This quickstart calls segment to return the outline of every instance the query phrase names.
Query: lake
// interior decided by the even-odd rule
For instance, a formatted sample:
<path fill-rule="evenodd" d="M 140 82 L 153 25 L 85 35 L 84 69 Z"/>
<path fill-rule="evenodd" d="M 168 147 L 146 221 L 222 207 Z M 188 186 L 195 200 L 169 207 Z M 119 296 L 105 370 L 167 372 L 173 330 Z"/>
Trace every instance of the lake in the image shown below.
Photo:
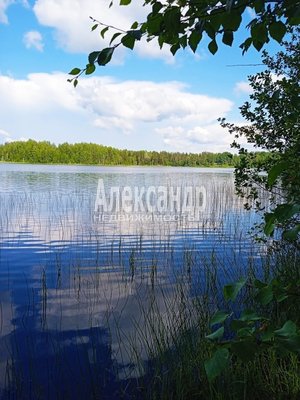
<path fill-rule="evenodd" d="M 105 167 L 2 164 L 0 169 L 0 398 L 29 399 L 43 399 L 122 398 L 132 398 L 133 385 L 137 378 L 145 373 L 154 345 L 145 328 L 159 320 L 167 329 L 172 330 L 174 321 L 167 313 L 171 310 L 175 317 L 182 315 L 178 293 L 188 302 L 202 297 L 205 291 L 213 292 L 215 305 L 220 301 L 219 287 L 222 283 L 230 281 L 250 267 L 259 265 L 264 248 L 253 242 L 248 234 L 249 229 L 260 219 L 254 212 L 246 211 L 241 200 L 235 195 L 233 171 L 229 169 L 216 169 L 157 167 Z"/>

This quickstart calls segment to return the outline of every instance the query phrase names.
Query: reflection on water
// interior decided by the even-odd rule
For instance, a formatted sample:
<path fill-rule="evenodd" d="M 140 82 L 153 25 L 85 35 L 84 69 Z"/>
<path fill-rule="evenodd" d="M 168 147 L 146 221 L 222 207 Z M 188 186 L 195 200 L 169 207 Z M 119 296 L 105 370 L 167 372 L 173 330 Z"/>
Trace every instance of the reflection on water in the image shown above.
<path fill-rule="evenodd" d="M 7 165 L 0 163 L 0 392 L 3 398 L 79 398 L 119 398 L 119 386 L 126 387 L 124 398 L 129 397 L 135 376 L 144 373 L 143 364 L 151 354 L 151 337 L 147 337 L 148 348 L 144 346 L 143 329 L 152 318 L 161 321 L 171 332 L 182 317 L 181 300 L 200 296 L 207 276 L 217 265 L 219 280 L 230 280 L 239 268 L 241 272 L 250 258 L 255 261 L 259 251 L 245 234 L 256 219 L 254 214 L 244 211 L 241 201 L 234 194 L 233 178 L 231 170 L 205 170 L 189 168 L 145 168 Z M 95 218 L 94 209 L 99 177 L 103 180 L 107 191 L 112 187 L 204 187 L 206 192 L 206 205 L 196 219 L 177 218 L 164 220 L 150 218 L 138 219 L 127 213 L 122 218 L 108 219 Z M 178 283 L 181 295 L 179 300 Z M 168 312 L 171 308 L 173 317 Z"/>

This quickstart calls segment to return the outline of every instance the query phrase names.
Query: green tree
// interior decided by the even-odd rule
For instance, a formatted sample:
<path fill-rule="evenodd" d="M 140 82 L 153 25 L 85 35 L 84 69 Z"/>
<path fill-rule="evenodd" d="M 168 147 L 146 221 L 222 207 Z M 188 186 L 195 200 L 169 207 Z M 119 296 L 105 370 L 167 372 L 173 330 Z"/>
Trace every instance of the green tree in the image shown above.
<path fill-rule="evenodd" d="M 144 6 L 150 6 L 151 10 L 147 16 L 146 20 L 142 22 L 135 21 L 127 31 L 122 30 L 91 18 L 93 22 L 92 31 L 99 29 L 103 39 L 109 30 L 112 34 L 109 47 L 91 52 L 88 57 L 88 62 L 85 68 L 74 68 L 69 72 L 73 77 L 68 80 L 76 86 L 80 75 L 84 73 L 88 75 L 94 73 L 97 65 L 103 66 L 110 62 L 116 49 L 121 46 L 133 49 L 136 41 L 144 37 L 148 42 L 156 39 L 161 47 L 168 45 L 173 55 L 181 48 L 183 49 L 188 47 L 195 53 L 200 42 L 207 36 L 208 40 L 208 49 L 213 55 L 217 52 L 220 39 L 224 45 L 231 46 L 235 35 L 242 25 L 242 18 L 247 8 L 253 12 L 254 16 L 247 26 L 250 36 L 239 45 L 244 53 L 253 45 L 259 52 L 264 45 L 273 39 L 280 43 L 287 31 L 287 27 L 300 24 L 300 0 L 294 0 L 172 0 L 163 3 L 157 0 L 144 0 Z M 120 0 L 120 6 L 128 6 L 132 0 Z"/>
<path fill-rule="evenodd" d="M 240 109 L 242 117 L 247 121 L 247 125 L 239 126 L 228 123 L 223 119 L 220 124 L 229 130 L 236 137 L 232 146 L 239 149 L 240 161 L 235 170 L 236 186 L 238 193 L 247 199 L 246 207 L 254 206 L 258 210 L 262 208 L 263 199 L 266 195 L 270 196 L 271 210 L 265 213 L 265 234 L 272 234 L 276 226 L 284 227 L 284 237 L 288 239 L 296 239 L 300 229 L 299 219 L 300 205 L 300 119 L 299 115 L 300 103 L 300 29 L 296 29 L 289 41 L 283 43 L 284 49 L 274 57 L 270 57 L 267 52 L 263 52 L 263 63 L 268 67 L 265 71 L 249 77 L 250 86 L 253 91 L 250 97 L 251 102 L 247 101 Z M 249 152 L 240 142 L 241 137 L 258 149 L 267 151 L 267 153 L 257 153 Z M 267 176 L 263 174 L 267 171 Z"/>
<path fill-rule="evenodd" d="M 144 151 L 122 150 L 91 143 L 76 143 L 74 144 L 64 143 L 57 146 L 48 142 L 37 142 L 33 140 L 29 140 L 25 142 L 16 141 L 0 145 L 0 160 L 14 162 L 79 164 L 104 165 L 159 165 L 182 166 L 225 166 L 229 165 L 234 166 L 237 161 L 236 157 L 229 153 L 221 153 L 216 156 L 212 153 L 203 153 L 195 154 L 162 152 L 150 151 L 152 152 Z M 194 160 L 198 160 L 197 164 Z"/>
<path fill-rule="evenodd" d="M 248 78 L 253 91 L 250 97 L 251 103 L 247 102 L 239 109 L 247 122 L 243 127 L 231 124 L 222 119 L 220 124 L 236 136 L 233 146 L 239 150 L 240 160 L 235 170 L 236 186 L 238 193 L 247 199 L 247 207 L 262 208 L 263 198 L 266 194 L 271 195 L 271 210 L 265 213 L 265 221 L 264 232 L 271 235 L 278 226 L 283 232 L 283 238 L 289 239 L 296 245 L 293 257 L 299 266 L 299 253 L 297 249 L 300 227 L 300 119 L 299 115 L 300 97 L 300 30 L 296 28 L 289 41 L 283 43 L 284 50 L 280 51 L 274 58 L 263 52 L 263 61 L 268 69 Z M 293 278 L 286 281 L 284 271 L 267 283 L 256 279 L 248 283 L 248 290 L 252 291 L 253 309 L 243 311 L 238 318 L 230 311 L 217 311 L 211 320 L 212 333 L 205 337 L 214 344 L 214 351 L 211 358 L 205 362 L 205 368 L 209 381 L 212 381 L 225 370 L 228 364 L 237 358 L 244 362 L 252 362 L 257 355 L 267 354 L 272 348 L 278 358 L 290 352 L 300 355 L 299 302 L 299 281 L 296 273 Z M 223 292 L 226 301 L 235 301 L 239 293 L 247 283 L 247 279 L 242 279 L 232 284 L 225 286 Z M 256 148 L 267 150 L 267 153 L 251 153 L 240 143 L 240 139 L 244 139 Z M 225 332 L 230 320 L 230 341 L 226 336 Z M 261 315 L 266 306 L 269 313 L 268 317 Z M 298 311 L 289 319 L 294 306 Z M 288 258 L 290 268 L 292 263 Z M 274 320 L 269 315 L 275 315 Z"/>

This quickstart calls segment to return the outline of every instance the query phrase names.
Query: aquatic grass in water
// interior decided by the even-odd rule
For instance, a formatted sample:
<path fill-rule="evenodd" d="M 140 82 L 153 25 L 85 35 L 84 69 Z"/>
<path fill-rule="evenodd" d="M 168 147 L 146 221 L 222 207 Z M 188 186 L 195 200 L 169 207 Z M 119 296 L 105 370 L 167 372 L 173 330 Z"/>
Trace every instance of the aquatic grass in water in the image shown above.
<path fill-rule="evenodd" d="M 210 396 L 213 389 L 203 390 L 207 385 L 202 362 L 209 356 L 210 348 L 204 340 L 210 315 L 222 304 L 221 288 L 224 283 L 232 281 L 242 275 L 258 273 L 264 263 L 265 248 L 252 242 L 246 232 L 258 216 L 244 211 L 242 204 L 234 195 L 233 179 L 231 173 L 221 171 L 200 173 L 191 169 L 129 169 L 68 167 L 68 171 L 41 166 L 22 172 L 16 166 L 1 166 L 0 207 L 0 279 L 1 329 L 0 392 L 3 398 L 57 399 L 106 398 L 168 398 L 168 393 L 174 393 L 173 398 L 188 398 L 189 393 Z M 207 208 L 198 220 L 188 221 L 183 218 L 163 223 L 159 221 L 145 222 L 133 220 L 96 221 L 93 217 L 95 198 L 99 176 L 109 187 L 168 185 L 204 185 L 208 191 Z"/>

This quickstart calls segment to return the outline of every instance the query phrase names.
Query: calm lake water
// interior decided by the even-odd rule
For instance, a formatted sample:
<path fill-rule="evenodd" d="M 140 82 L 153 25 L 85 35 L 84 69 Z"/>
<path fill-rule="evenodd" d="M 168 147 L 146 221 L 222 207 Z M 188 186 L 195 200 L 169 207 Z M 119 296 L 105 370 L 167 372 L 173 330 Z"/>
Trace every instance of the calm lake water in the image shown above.
<path fill-rule="evenodd" d="M 247 233 L 257 219 L 255 214 L 244 210 L 242 202 L 234 195 L 234 182 L 232 170 L 220 169 L 120 167 L 45 166 L 0 164 L 0 398 L 29 399 L 47 399 L 120 398 L 119 389 L 123 387 L 123 398 L 129 398 L 134 379 L 144 372 L 143 363 L 147 363 L 149 352 L 138 335 L 145 325 L 145 319 L 151 312 L 164 318 L 168 303 L 176 314 L 178 282 L 188 298 L 199 297 L 212 273 L 218 282 L 230 281 L 250 264 L 258 263 L 263 249 L 254 244 Z M 153 308 L 153 295 L 157 306 Z"/>

